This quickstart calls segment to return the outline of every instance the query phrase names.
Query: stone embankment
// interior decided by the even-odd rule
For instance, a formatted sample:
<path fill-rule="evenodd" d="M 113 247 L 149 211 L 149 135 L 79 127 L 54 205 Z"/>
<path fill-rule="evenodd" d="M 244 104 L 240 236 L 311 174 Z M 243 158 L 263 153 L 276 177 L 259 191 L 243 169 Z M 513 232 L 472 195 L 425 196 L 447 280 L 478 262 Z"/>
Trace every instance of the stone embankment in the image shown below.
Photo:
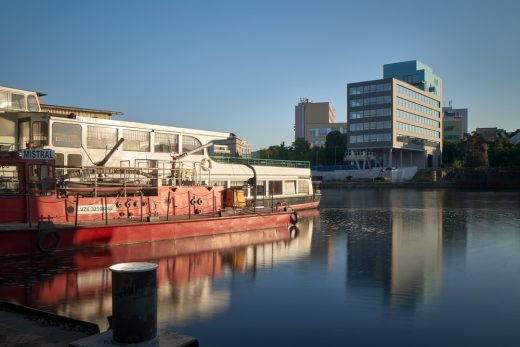
<path fill-rule="evenodd" d="M 520 169 L 471 168 L 463 168 L 465 169 L 447 170 L 425 170 L 419 171 L 413 179 L 408 181 L 395 181 L 386 179 L 357 180 L 353 179 L 324 181 L 320 182 L 320 188 L 324 189 L 331 188 L 365 189 L 370 188 L 401 188 L 424 189 L 513 189 L 520 189 Z"/>

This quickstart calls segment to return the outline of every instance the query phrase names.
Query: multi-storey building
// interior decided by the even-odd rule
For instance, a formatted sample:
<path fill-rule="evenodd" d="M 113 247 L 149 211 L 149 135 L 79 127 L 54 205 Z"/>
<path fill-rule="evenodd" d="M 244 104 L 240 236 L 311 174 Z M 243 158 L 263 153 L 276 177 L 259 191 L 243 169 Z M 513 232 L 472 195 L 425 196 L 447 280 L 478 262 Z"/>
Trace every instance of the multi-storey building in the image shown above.
<path fill-rule="evenodd" d="M 332 105 L 328 102 L 312 102 L 306 98 L 301 98 L 299 104 L 295 106 L 295 139 L 299 138 L 303 138 L 311 144 L 311 146 L 321 146 L 325 144 L 327 134 L 333 131 L 340 131 L 342 134 L 347 132 L 347 122 L 337 123 L 335 121 L 335 113 Z"/>
<path fill-rule="evenodd" d="M 442 81 L 438 76 L 434 75 L 429 67 L 417 61 L 406 62 L 384 65 L 384 78 L 382 79 L 348 84 L 348 144 L 349 154 L 346 159 L 351 161 L 361 159 L 360 156 L 371 154 L 372 158 L 368 158 L 369 162 L 389 167 L 416 166 L 420 168 L 437 167 L 441 166 L 442 136 Z"/>
<path fill-rule="evenodd" d="M 449 107 L 443 107 L 443 141 L 461 141 L 465 133 L 468 133 L 468 109 L 464 108 L 460 109 L 456 109 L 452 108 L 451 101 Z"/>

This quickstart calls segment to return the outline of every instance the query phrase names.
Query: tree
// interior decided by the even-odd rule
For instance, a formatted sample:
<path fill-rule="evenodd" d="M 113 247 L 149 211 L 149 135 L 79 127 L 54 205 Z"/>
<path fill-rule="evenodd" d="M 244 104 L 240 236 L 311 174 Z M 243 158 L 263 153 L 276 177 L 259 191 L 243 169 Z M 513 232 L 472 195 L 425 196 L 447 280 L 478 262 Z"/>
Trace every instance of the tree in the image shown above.
<path fill-rule="evenodd" d="M 520 146 L 511 144 L 508 139 L 504 138 L 499 138 L 490 144 L 488 152 L 489 162 L 490 166 L 498 167 L 509 166 L 507 167 L 516 166 L 520 166 Z"/>
<path fill-rule="evenodd" d="M 474 167 L 477 166 L 488 166 L 488 145 L 482 135 L 476 132 L 471 133 L 473 134 L 467 136 L 464 141 L 464 166 Z"/>
<path fill-rule="evenodd" d="M 311 157 L 312 153 L 310 147 L 310 143 L 303 138 L 298 138 L 293 142 L 292 149 L 292 158 L 293 160 L 304 161 L 311 161 Z"/>
<path fill-rule="evenodd" d="M 333 131 L 327 134 L 325 146 L 325 151 L 326 163 L 329 165 L 343 165 L 343 159 L 345 155 L 346 147 L 346 143 L 347 143 L 345 135 L 338 131 Z"/>
<path fill-rule="evenodd" d="M 449 165 L 453 164 L 454 161 L 462 161 L 464 156 L 464 147 L 462 141 L 455 142 L 447 141 L 443 143 L 442 157 L 443 155 L 443 163 Z"/>

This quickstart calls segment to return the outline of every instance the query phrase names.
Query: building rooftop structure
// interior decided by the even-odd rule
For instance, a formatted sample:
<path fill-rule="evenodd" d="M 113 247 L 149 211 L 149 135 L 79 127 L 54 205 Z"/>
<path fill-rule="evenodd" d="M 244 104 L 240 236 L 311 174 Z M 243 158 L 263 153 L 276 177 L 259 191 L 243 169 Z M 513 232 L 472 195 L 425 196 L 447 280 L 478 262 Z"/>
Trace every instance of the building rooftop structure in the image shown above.
<path fill-rule="evenodd" d="M 420 89 L 431 93 L 437 96 L 442 96 L 442 80 L 439 76 L 435 75 L 430 67 L 423 63 L 417 60 L 408 61 L 388 64 L 383 65 L 383 78 L 394 78 L 408 83 Z"/>

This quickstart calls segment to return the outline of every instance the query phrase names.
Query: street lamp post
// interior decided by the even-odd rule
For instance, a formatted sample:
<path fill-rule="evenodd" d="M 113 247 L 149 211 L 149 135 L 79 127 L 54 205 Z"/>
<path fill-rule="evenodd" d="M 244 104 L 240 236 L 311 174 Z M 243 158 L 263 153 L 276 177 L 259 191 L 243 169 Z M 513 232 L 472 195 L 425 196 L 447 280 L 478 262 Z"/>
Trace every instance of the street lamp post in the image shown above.
<path fill-rule="evenodd" d="M 338 146 L 336 145 L 334 148 L 334 166 L 336 166 L 336 151 Z"/>

